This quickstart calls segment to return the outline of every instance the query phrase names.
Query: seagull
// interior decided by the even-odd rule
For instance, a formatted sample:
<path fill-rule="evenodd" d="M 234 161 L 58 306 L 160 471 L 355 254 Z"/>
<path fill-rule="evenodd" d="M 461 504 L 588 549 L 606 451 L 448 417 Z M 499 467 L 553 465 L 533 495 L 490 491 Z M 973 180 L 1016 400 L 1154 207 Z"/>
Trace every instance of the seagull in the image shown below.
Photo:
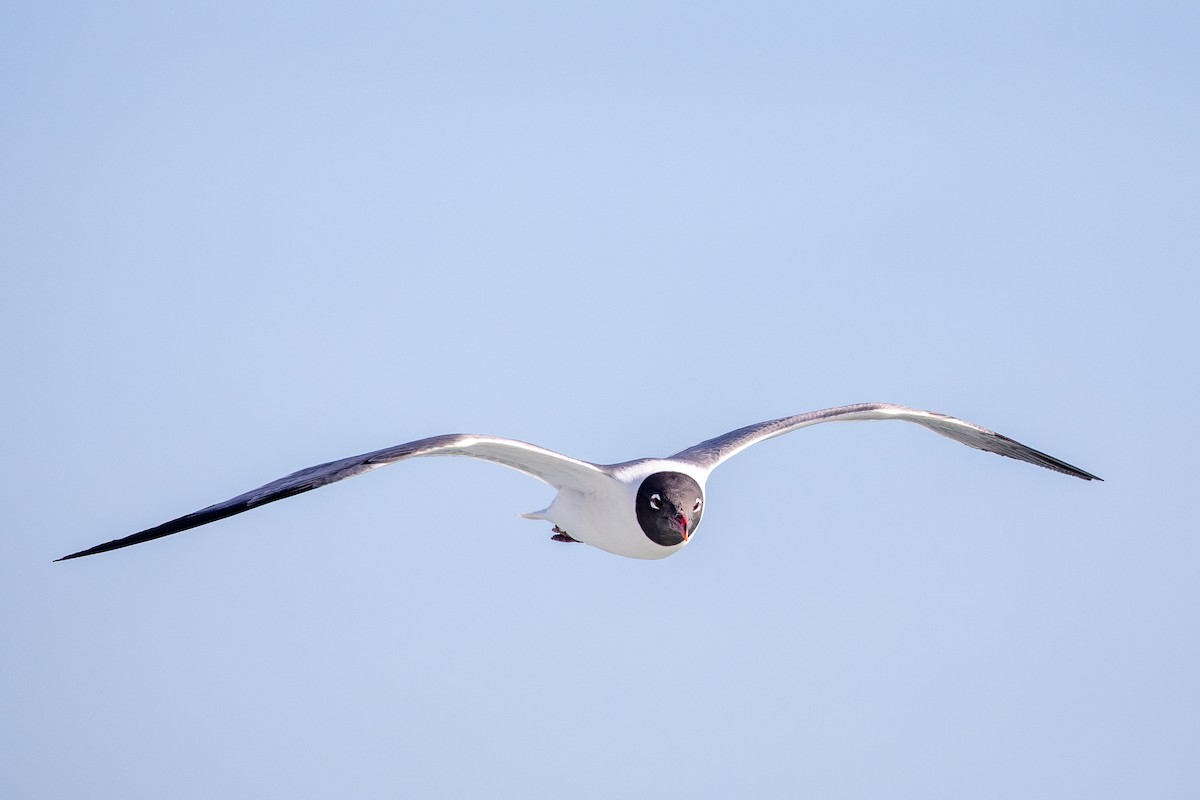
<path fill-rule="evenodd" d="M 939 413 L 885 403 L 863 403 L 815 411 L 749 425 L 702 442 L 666 458 L 646 458 L 608 465 L 593 464 L 521 441 L 485 435 L 448 433 L 309 467 L 235 497 L 140 532 L 64 556 L 57 562 L 114 550 L 185 531 L 406 459 L 429 456 L 465 456 L 497 463 L 539 479 L 558 491 L 548 508 L 520 516 L 551 522 L 554 541 L 583 543 L 620 556 L 642 559 L 660 559 L 674 554 L 688 544 L 700 523 L 705 509 L 705 484 L 714 468 L 753 444 L 819 423 L 839 421 L 897 420 L 915 423 L 969 447 L 1009 457 L 1089 481 L 1103 479 L 981 426 Z"/>

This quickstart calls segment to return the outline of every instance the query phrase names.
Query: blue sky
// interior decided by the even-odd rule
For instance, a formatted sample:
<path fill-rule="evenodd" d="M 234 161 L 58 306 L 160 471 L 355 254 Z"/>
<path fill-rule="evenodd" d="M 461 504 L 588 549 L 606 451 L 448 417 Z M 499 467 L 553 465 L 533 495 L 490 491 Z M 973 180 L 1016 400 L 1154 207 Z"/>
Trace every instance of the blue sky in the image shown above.
<path fill-rule="evenodd" d="M 850 4 L 94 4 L 9 2 L 0 11 L 0 235 L 4 525 L 0 563 L 0 795 L 25 798 L 396 797 L 1194 797 L 1200 790 L 1195 492 L 1196 406 L 1200 15 L 1190 3 Z M 516 519 L 550 500 L 545 486 L 492 465 L 447 458 L 406 463 L 200 529 L 113 554 L 55 565 L 50 559 L 217 502 L 303 466 L 434 434 L 467 430 L 519 438 L 599 463 L 666 454 L 748 422 L 867 399 L 926 407 L 982 423 L 1105 477 L 1091 484 L 973 451 L 904 424 L 823 425 L 757 446 L 721 467 L 710 481 L 705 523 L 682 554 L 649 564 L 550 541 L 548 525 Z"/>

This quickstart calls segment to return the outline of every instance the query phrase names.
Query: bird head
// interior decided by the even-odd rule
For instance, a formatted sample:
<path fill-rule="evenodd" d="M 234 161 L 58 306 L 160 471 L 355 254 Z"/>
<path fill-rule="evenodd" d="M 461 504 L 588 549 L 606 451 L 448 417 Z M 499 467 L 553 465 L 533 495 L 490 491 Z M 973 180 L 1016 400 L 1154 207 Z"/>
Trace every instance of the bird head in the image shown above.
<path fill-rule="evenodd" d="M 636 514 L 640 527 L 648 538 L 657 544 L 667 547 L 679 545 L 687 541 L 698 526 L 703 512 L 704 499 L 702 487 L 690 476 L 676 472 L 658 472 L 645 478 L 638 489 L 636 500 Z"/>

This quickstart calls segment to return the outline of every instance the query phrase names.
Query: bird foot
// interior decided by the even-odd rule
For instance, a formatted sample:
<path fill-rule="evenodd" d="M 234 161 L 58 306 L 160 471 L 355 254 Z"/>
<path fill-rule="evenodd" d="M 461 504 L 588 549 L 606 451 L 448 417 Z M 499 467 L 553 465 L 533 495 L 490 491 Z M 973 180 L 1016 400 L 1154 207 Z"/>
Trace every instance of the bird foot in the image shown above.
<path fill-rule="evenodd" d="M 557 526 L 553 526 L 554 535 L 550 538 L 555 541 L 571 543 L 579 543 L 579 541 L 566 532 L 562 530 Z"/>

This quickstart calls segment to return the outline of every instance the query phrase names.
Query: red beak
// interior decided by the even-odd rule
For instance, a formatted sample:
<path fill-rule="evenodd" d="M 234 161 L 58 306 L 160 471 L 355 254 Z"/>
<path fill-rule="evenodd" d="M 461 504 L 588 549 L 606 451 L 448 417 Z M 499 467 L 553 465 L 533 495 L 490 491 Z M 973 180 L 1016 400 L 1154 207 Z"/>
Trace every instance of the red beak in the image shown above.
<path fill-rule="evenodd" d="M 686 517 L 681 514 L 677 514 L 675 518 L 676 523 L 680 525 L 681 533 L 685 542 L 689 539 L 688 522 Z"/>

